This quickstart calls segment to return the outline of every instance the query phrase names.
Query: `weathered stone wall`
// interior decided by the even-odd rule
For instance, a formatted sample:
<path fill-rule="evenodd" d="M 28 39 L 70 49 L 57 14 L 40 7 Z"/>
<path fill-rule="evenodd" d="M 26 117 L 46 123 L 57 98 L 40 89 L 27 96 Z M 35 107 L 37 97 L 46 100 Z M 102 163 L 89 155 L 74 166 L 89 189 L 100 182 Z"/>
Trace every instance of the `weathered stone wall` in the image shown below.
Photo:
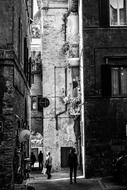
<path fill-rule="evenodd" d="M 14 78 L 14 64 L 13 60 L 7 60 L 7 61 L 3 59 L 3 60 L 0 61 L 0 71 L 1 75 L 0 76 L 2 77 L 1 84 L 2 89 L 1 92 L 2 94 L 0 102 L 2 102 L 1 105 L 0 121 L 4 122 L 3 123 L 3 131 L 1 135 L 0 146 L 0 160 L 1 166 L 0 173 L 0 187 L 2 188 L 1 186 L 7 186 L 12 183 L 13 183 L 13 164 L 14 152 L 15 148 L 19 148 L 17 146 L 16 135 L 19 130 L 23 127 L 23 123 L 26 119 L 25 110 L 25 100 L 29 94 L 28 89 L 24 86 L 24 94 L 21 95 L 20 89 L 16 89 L 14 85 L 16 81 L 19 77 L 22 74 L 18 72 L 17 78 Z M 17 114 L 19 117 L 20 125 L 20 129 L 19 128 L 16 116 Z M 30 117 L 28 117 L 28 126 L 30 123 Z M 23 79 L 19 81 L 24 84 Z M 28 111 L 28 104 L 27 106 L 27 113 Z M 28 157 L 28 152 L 26 154 Z M 3 64 L 7 64 L 8 65 L 3 65 Z"/>
<path fill-rule="evenodd" d="M 7 48 L 8 45 L 12 43 L 12 18 L 13 18 L 12 13 L 12 5 L 13 3 L 12 2 L 14 1 L 10 0 L 12 1 L 5 0 L 4 2 L 4 0 L 0 2 L 0 6 L 1 4 L 0 8 L 1 16 L 0 21 L 2 28 L 2 30 L 0 30 L 0 44 L 1 48 Z"/>
<path fill-rule="evenodd" d="M 27 33 L 29 29 L 28 26 L 28 16 L 26 10 L 26 4 L 24 0 L 24 3 L 20 0 L 19 1 L 13 0 L 14 5 L 14 9 L 12 5 L 12 37 L 13 41 L 12 42 L 17 56 L 19 56 L 19 27 L 21 30 L 20 35 L 22 39 L 22 41 L 20 41 L 20 44 L 24 45 L 24 37 L 27 37 Z M 22 46 L 22 49 L 20 53 L 21 54 L 22 52 L 21 60 L 20 58 L 21 62 L 20 64 L 23 65 L 24 63 L 23 56 L 24 58 L 24 50 Z"/>
<path fill-rule="evenodd" d="M 84 80 L 85 108 L 85 124 L 86 158 L 86 176 L 89 177 L 94 176 L 111 175 L 111 165 L 113 156 L 117 153 L 126 149 L 126 145 L 125 141 L 126 133 L 125 131 L 127 122 L 126 111 L 127 98 L 110 98 L 112 97 L 106 98 L 102 97 L 101 74 L 101 65 L 106 63 L 105 57 L 121 56 L 127 55 L 127 48 L 126 44 L 127 36 L 126 34 L 127 30 L 126 28 L 116 28 L 110 27 L 104 28 L 100 27 L 99 14 L 99 4 L 95 1 L 84 1 L 83 17 L 84 29 L 84 67 Z"/>
<path fill-rule="evenodd" d="M 0 30 L 0 47 L 3 48 L 11 48 L 13 43 L 13 46 L 15 50 L 16 55 L 18 56 L 19 50 L 19 19 L 20 17 L 22 32 L 22 37 L 27 35 L 28 24 L 28 20 L 26 11 L 25 6 L 27 5 L 20 0 L 19 1 L 13 0 L 6 0 L 4 1 L 2 0 L 0 3 L 1 6 L 0 7 L 1 16 L 0 21 L 2 28 L 2 30 Z M 23 40 L 22 38 L 22 42 L 23 44 Z M 23 55 L 22 53 L 22 57 L 23 59 Z M 22 51 L 24 51 L 23 49 Z"/>
<path fill-rule="evenodd" d="M 17 138 L 21 129 L 27 127 L 23 124 L 27 122 L 28 127 L 31 124 L 30 119 L 30 114 L 29 110 L 30 102 L 30 95 L 28 82 L 25 77 L 24 72 L 21 66 L 23 61 L 23 49 L 22 49 L 22 53 L 20 52 L 22 56 L 22 60 L 20 63 L 18 59 L 19 49 L 19 26 L 18 22 L 20 17 L 18 16 L 23 17 L 22 22 L 22 34 L 21 39 L 24 44 L 24 37 L 26 36 L 28 20 L 26 18 L 27 16 L 25 7 L 26 5 L 22 2 L 22 9 L 20 3 L 14 0 L 8 1 L 10 0 L 0 1 L 0 10 L 1 14 L 0 23 L 0 84 L 1 88 L 0 93 L 0 119 L 3 123 L 3 128 L 0 134 L 0 189 L 4 190 L 7 189 L 11 189 L 14 183 L 14 172 L 15 166 L 13 161 L 14 157 L 15 149 L 21 148 L 21 143 L 19 146 L 19 142 Z M 26 145 L 24 144 L 22 147 L 22 151 L 24 151 L 24 156 L 28 156 L 28 146 L 26 150 L 25 149 Z M 24 47 L 22 43 L 22 48 Z"/>
<path fill-rule="evenodd" d="M 10 115 L 10 111 L 13 112 L 13 106 L 14 98 L 12 90 L 9 90 L 9 85 L 7 89 L 7 83 L 10 83 L 10 86 L 12 86 L 13 78 L 13 67 L 8 68 L 8 69 L 5 67 L 0 67 L 0 74 L 2 71 L 2 75 L 4 73 L 4 69 L 6 69 L 6 73 L 3 77 L 3 75 L 0 76 L 2 77 L 1 84 L 2 84 L 4 80 L 4 84 L 0 86 L 2 87 L 2 91 L 1 101 L 2 103 L 1 108 L 3 107 L 3 109 L 1 109 L 0 119 L 3 123 L 3 133 L 1 134 L 2 140 L 1 138 L 0 149 L 0 164 L 1 162 L 0 169 L 0 184 L 5 183 L 3 184 L 8 184 L 12 179 L 12 167 L 13 149 L 12 151 L 13 144 L 13 140 L 12 142 L 13 136 L 14 131 L 13 126 L 14 128 L 13 123 L 12 116 Z M 10 75 L 9 77 L 7 74 L 7 73 Z M 4 63 L 4 61 L 1 62 Z M 9 134 L 8 132 L 9 130 Z"/>
<path fill-rule="evenodd" d="M 75 136 L 73 127 L 74 123 L 73 119 L 69 118 L 66 108 L 63 101 L 63 97 L 66 97 L 65 92 L 67 92 L 67 95 L 72 93 L 72 85 L 71 70 L 67 69 L 67 79 L 66 74 L 65 68 L 67 67 L 67 63 L 66 56 L 63 52 L 63 46 L 65 42 L 65 24 L 63 20 L 63 16 L 67 11 L 67 6 L 68 8 L 67 2 L 57 1 L 49 1 L 47 8 L 42 11 L 42 17 L 43 21 L 42 30 L 42 42 L 43 40 L 42 49 L 42 53 L 43 75 L 42 73 L 43 79 L 43 97 L 47 97 L 50 101 L 50 105 L 46 108 L 43 109 L 43 119 L 44 133 L 43 131 L 44 137 L 44 154 L 45 156 L 47 151 L 50 151 L 53 157 L 53 169 L 61 169 L 61 147 L 66 147 L 75 146 Z M 66 87 L 66 79 L 67 81 L 67 90 Z M 57 7 L 56 8 L 51 7 Z M 69 75 L 70 72 L 70 77 Z"/>

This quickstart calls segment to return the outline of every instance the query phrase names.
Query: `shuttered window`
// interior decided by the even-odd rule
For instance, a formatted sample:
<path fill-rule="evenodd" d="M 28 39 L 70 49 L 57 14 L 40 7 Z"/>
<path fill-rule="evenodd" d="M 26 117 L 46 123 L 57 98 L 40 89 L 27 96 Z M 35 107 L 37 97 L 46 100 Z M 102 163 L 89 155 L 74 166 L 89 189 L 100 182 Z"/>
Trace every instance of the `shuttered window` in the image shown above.
<path fill-rule="evenodd" d="M 105 97 L 111 96 L 111 66 L 108 64 L 104 64 L 106 65 L 102 65 L 101 68 L 101 77 L 102 91 L 102 96 L 107 96 Z"/>
<path fill-rule="evenodd" d="M 27 77 L 27 73 L 28 61 L 28 51 L 27 42 L 27 38 L 25 36 L 24 41 L 24 72 Z"/>
<path fill-rule="evenodd" d="M 109 27 L 109 0 L 99 0 L 99 11 L 100 23 L 100 27 Z"/>

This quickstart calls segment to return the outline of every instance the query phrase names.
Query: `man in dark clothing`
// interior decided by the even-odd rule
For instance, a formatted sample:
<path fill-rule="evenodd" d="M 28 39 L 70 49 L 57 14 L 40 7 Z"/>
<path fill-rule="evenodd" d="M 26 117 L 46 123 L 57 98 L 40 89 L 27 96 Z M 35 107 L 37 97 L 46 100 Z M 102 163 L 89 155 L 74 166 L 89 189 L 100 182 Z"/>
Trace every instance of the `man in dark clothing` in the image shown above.
<path fill-rule="evenodd" d="M 77 168 L 78 163 L 77 158 L 77 154 L 75 152 L 75 148 L 72 148 L 70 151 L 68 159 L 70 170 L 70 182 L 72 185 L 72 175 L 74 171 L 74 183 L 78 183 L 76 182 Z"/>
<path fill-rule="evenodd" d="M 43 167 L 43 155 L 41 151 L 40 152 L 38 156 L 39 166 L 39 171 L 41 169 L 42 171 Z"/>
<path fill-rule="evenodd" d="M 30 156 L 31 163 L 31 167 L 34 167 L 34 164 L 36 160 L 36 158 L 33 152 L 31 152 L 31 158 Z"/>

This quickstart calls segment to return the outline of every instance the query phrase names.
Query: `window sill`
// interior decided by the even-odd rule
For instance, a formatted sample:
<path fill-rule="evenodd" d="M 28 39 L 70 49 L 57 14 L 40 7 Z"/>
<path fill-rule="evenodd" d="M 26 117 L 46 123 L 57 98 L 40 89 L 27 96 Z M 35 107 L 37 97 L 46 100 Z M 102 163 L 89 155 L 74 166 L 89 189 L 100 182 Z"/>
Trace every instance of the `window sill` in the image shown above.
<path fill-rule="evenodd" d="M 123 28 L 127 28 L 127 25 L 123 26 L 125 25 L 121 26 L 123 25 L 117 26 L 111 25 L 108 27 L 113 28 L 121 28 L 119 29 Z"/>

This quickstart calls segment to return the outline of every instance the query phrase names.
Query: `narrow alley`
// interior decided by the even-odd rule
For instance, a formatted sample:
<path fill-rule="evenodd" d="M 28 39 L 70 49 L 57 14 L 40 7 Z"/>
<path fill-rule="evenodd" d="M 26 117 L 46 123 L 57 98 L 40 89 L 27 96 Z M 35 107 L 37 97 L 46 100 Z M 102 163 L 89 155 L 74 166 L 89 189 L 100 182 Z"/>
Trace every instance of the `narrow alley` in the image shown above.
<path fill-rule="evenodd" d="M 127 189 L 127 0 L 0 0 L 0 106 L 0 190 L 112 190 L 120 190 Z M 74 173 L 74 179 L 72 184 L 72 173 Z M 78 174 L 76 179 L 76 173 L 79 168 Z M 42 168 L 46 169 L 42 174 Z"/>

